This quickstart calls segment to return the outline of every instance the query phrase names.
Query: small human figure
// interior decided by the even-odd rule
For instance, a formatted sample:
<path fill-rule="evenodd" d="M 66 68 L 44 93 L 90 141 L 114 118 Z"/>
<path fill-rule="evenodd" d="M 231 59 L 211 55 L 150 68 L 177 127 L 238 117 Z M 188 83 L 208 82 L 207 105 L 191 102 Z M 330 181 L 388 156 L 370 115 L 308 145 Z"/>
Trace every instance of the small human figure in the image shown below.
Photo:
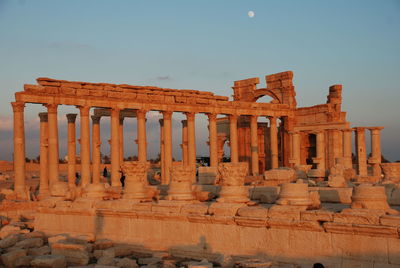
<path fill-rule="evenodd" d="M 108 176 L 108 172 L 107 167 L 104 167 L 103 172 L 103 177 L 107 178 L 106 177 Z"/>
<path fill-rule="evenodd" d="M 125 175 L 122 174 L 121 179 L 120 177 L 120 181 L 123 188 L 125 185 Z"/>
<path fill-rule="evenodd" d="M 76 177 L 75 184 L 78 185 L 79 185 L 80 181 L 80 176 L 78 172 L 76 172 L 75 177 Z"/>

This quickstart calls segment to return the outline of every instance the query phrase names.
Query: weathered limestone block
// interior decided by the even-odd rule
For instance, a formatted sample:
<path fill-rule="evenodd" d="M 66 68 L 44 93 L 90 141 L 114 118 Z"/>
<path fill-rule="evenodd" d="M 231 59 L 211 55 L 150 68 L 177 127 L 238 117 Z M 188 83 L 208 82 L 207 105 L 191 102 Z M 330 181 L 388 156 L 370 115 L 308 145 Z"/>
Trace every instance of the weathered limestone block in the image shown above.
<path fill-rule="evenodd" d="M 114 242 L 108 239 L 98 239 L 100 240 L 96 240 L 93 247 L 95 251 L 96 250 L 104 250 L 110 248 L 114 246 Z"/>
<path fill-rule="evenodd" d="M 136 200 L 140 202 L 148 201 L 152 200 L 149 194 L 147 179 L 147 163 L 137 162 L 123 162 L 122 168 L 123 172 L 126 177 L 125 182 L 125 186 L 123 196 L 124 199 L 129 199 Z"/>
<path fill-rule="evenodd" d="M 67 182 L 64 182 L 60 181 L 55 183 L 50 186 L 50 192 L 51 196 L 56 197 L 64 197 L 68 196 L 69 192 L 69 187 Z"/>
<path fill-rule="evenodd" d="M 0 231 L 0 239 L 3 239 L 8 236 L 12 234 L 19 234 L 21 230 L 20 227 L 12 225 L 5 225 Z"/>
<path fill-rule="evenodd" d="M 267 218 L 268 216 L 268 208 L 267 208 L 260 206 L 251 206 L 247 207 L 242 207 L 238 209 L 237 214 L 238 215 L 243 217 L 262 218 Z"/>
<path fill-rule="evenodd" d="M 185 166 L 183 165 L 174 165 L 170 170 L 171 181 L 169 186 L 167 200 L 186 201 L 190 201 L 196 199 L 192 189 L 192 184 L 195 180 L 195 174 L 196 172 L 194 167 Z"/>
<path fill-rule="evenodd" d="M 189 204 L 182 206 L 181 211 L 182 214 L 190 214 L 203 215 L 207 214 L 209 206 L 207 204 L 201 203 L 192 203 L 194 204 Z"/>
<path fill-rule="evenodd" d="M 383 163 L 379 164 L 381 165 L 384 176 L 383 184 L 384 183 L 399 183 L 400 181 L 400 163 Z"/>
<path fill-rule="evenodd" d="M 237 211 L 241 208 L 246 206 L 245 204 L 239 203 L 220 203 L 216 202 L 211 204 L 208 210 L 208 213 L 211 215 L 224 216 L 233 216 L 237 215 Z"/>
<path fill-rule="evenodd" d="M 31 248 L 40 247 L 42 246 L 44 242 L 42 238 L 29 238 L 16 243 L 15 246 L 16 247 L 22 248 L 24 249 Z"/>
<path fill-rule="evenodd" d="M 343 158 L 336 158 L 335 161 L 335 165 L 330 168 L 329 172 L 328 181 L 328 185 L 331 187 L 348 187 L 347 182 L 344 176 L 346 168 L 345 165 L 345 159 Z"/>
<path fill-rule="evenodd" d="M 387 237 L 398 238 L 398 233 L 396 227 L 392 227 L 379 225 L 366 225 L 362 224 L 362 225 L 346 223 L 326 222 L 322 224 L 327 232 L 342 234 L 360 235 L 365 236 Z"/>
<path fill-rule="evenodd" d="M 89 253 L 88 253 L 86 245 L 82 244 L 78 244 L 67 242 L 58 242 L 51 244 L 51 251 L 52 255 L 61 255 L 65 256 L 67 263 L 68 266 L 73 265 L 84 265 L 88 264 L 89 260 Z"/>
<path fill-rule="evenodd" d="M 330 211 L 322 210 L 309 210 L 307 211 L 302 211 L 300 212 L 301 218 L 301 220 L 308 221 L 315 221 L 326 222 L 330 222 L 334 220 L 334 212 Z"/>
<path fill-rule="evenodd" d="M 218 172 L 218 171 L 217 167 L 199 167 L 198 170 L 198 183 L 204 185 L 211 185 L 215 184 L 217 178 Z"/>
<path fill-rule="evenodd" d="M 38 256 L 34 258 L 30 263 L 32 267 L 39 268 L 63 268 L 67 267 L 67 264 L 65 256 L 61 255 L 44 255 L 42 256 Z"/>
<path fill-rule="evenodd" d="M 37 256 L 50 254 L 51 252 L 51 248 L 48 246 L 47 245 L 37 248 L 29 248 L 28 251 L 28 255 Z"/>
<path fill-rule="evenodd" d="M 136 261 L 125 257 L 126 258 L 114 258 L 114 262 L 117 267 L 126 268 L 139 268 L 139 267 Z"/>
<path fill-rule="evenodd" d="M 1 240 L 0 241 L 0 248 L 4 249 L 5 248 L 11 247 L 13 246 L 18 242 L 19 238 L 17 234 L 12 234 L 14 235 L 10 235 Z"/>
<path fill-rule="evenodd" d="M 380 224 L 382 225 L 389 226 L 400 227 L 400 215 L 384 215 L 380 217 Z"/>
<path fill-rule="evenodd" d="M 334 216 L 334 222 L 342 223 L 357 224 L 375 225 L 379 225 L 380 223 L 380 217 L 386 214 L 383 210 L 358 209 L 345 209 L 340 213 L 335 213 Z"/>
<path fill-rule="evenodd" d="M 24 256 L 26 256 L 27 252 L 25 249 L 16 249 L 12 251 L 1 255 L 1 260 L 4 265 L 8 268 L 13 268 L 15 267 L 15 263 L 17 260 L 18 259 Z"/>
<path fill-rule="evenodd" d="M 36 257 L 32 256 L 22 256 L 17 259 L 15 263 L 15 267 L 31 267 L 30 264 L 31 266 L 31 261 Z"/>
<path fill-rule="evenodd" d="M 269 209 L 268 214 L 269 218 L 279 219 L 296 220 L 300 220 L 300 213 L 305 209 L 300 206 L 280 205 L 275 205 L 270 208 Z"/>
<path fill-rule="evenodd" d="M 295 182 L 297 178 L 297 175 L 295 170 L 291 168 L 281 167 L 282 168 L 268 170 L 264 172 L 264 176 L 265 180 L 268 184 L 269 185 L 279 185 L 285 183 Z"/>
<path fill-rule="evenodd" d="M 353 191 L 352 187 L 344 188 L 321 187 L 319 187 L 317 188 L 319 193 L 321 202 L 332 203 L 334 203 L 351 204 L 352 200 L 351 201 L 352 191 Z"/>
<path fill-rule="evenodd" d="M 245 203 L 249 201 L 248 194 L 248 189 L 244 185 L 245 176 L 246 176 L 248 168 L 248 164 L 244 162 L 237 163 L 220 163 L 218 169 L 221 175 L 222 187 L 220 192 L 220 196 L 217 200 L 217 202 L 242 203 Z"/>

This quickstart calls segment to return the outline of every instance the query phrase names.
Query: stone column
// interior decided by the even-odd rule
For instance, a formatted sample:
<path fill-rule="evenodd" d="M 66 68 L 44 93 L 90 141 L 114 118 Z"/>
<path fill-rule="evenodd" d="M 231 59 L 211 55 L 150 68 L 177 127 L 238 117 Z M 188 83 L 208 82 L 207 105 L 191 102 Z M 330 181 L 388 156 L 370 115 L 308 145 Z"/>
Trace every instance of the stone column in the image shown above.
<path fill-rule="evenodd" d="M 210 166 L 213 167 L 218 167 L 218 143 L 217 124 L 217 115 L 215 114 L 208 114 L 209 124 L 209 140 L 210 160 Z"/>
<path fill-rule="evenodd" d="M 300 133 L 296 131 L 291 131 L 290 134 L 292 138 L 292 156 L 290 162 L 294 168 L 295 165 L 296 166 L 300 165 Z"/>
<path fill-rule="evenodd" d="M 352 134 L 353 130 L 351 129 L 344 129 L 342 130 L 343 134 L 343 151 L 344 163 L 346 168 L 349 169 L 353 168 L 352 161 Z"/>
<path fill-rule="evenodd" d="M 196 150 L 195 131 L 195 113 L 186 113 L 187 120 L 188 138 L 188 165 L 195 168 L 196 166 Z"/>
<path fill-rule="evenodd" d="M 76 175 L 76 128 L 75 123 L 77 114 L 67 114 L 66 117 L 67 117 L 68 125 L 68 184 L 70 188 L 76 187 L 75 183 Z"/>
<path fill-rule="evenodd" d="M 14 115 L 14 189 L 18 199 L 27 199 L 25 181 L 25 142 L 24 119 L 24 110 L 25 104 L 22 102 L 11 102 L 12 106 Z"/>
<path fill-rule="evenodd" d="M 40 121 L 40 179 L 39 194 L 39 198 L 42 199 L 45 197 L 50 195 L 49 191 L 48 168 L 48 120 L 47 113 L 39 113 Z"/>
<path fill-rule="evenodd" d="M 115 107 L 111 109 L 111 182 L 112 186 L 121 186 L 120 177 L 120 152 L 119 145 L 120 147 L 119 138 L 119 123 L 120 109 Z"/>
<path fill-rule="evenodd" d="M 172 116 L 172 112 L 170 111 L 163 111 L 163 116 L 164 128 L 163 126 L 164 134 L 164 153 L 165 174 L 164 179 L 165 181 L 161 183 L 163 184 L 169 184 L 170 182 L 170 169 L 172 166 L 172 120 L 171 122 Z"/>
<path fill-rule="evenodd" d="M 138 160 L 141 162 L 147 162 L 147 152 L 146 123 L 146 115 L 147 111 L 143 110 L 138 110 L 136 111 L 137 115 L 137 127 L 138 147 Z"/>
<path fill-rule="evenodd" d="M 367 168 L 366 150 L 365 137 L 365 128 L 363 127 L 358 127 L 354 128 L 356 136 L 356 147 L 358 166 L 358 175 L 362 176 L 366 176 L 368 175 Z"/>
<path fill-rule="evenodd" d="M 230 147 L 231 153 L 230 151 L 231 157 L 231 162 L 233 163 L 237 163 L 238 161 L 238 141 L 237 122 L 237 115 L 229 115 L 230 125 Z"/>
<path fill-rule="evenodd" d="M 44 106 L 46 106 L 48 110 L 48 145 L 49 143 L 48 150 L 48 155 L 49 181 L 50 187 L 55 183 L 59 181 L 59 160 L 58 137 L 58 129 L 57 114 L 57 110 L 58 104 L 48 104 Z"/>
<path fill-rule="evenodd" d="M 313 162 L 317 164 L 317 169 L 322 170 L 324 173 L 326 168 L 325 163 L 325 132 L 322 130 L 316 132 L 316 157 Z"/>
<path fill-rule="evenodd" d="M 381 160 L 381 148 L 380 135 L 380 131 L 384 128 L 382 127 L 374 127 L 370 128 L 367 128 L 370 130 L 371 136 L 371 156 L 368 161 L 372 165 L 373 169 L 373 175 L 376 176 L 380 177 L 381 175 L 381 166 L 380 168 Z"/>
<path fill-rule="evenodd" d="M 165 176 L 166 172 L 165 167 L 165 155 L 164 130 L 164 121 L 163 119 L 159 119 L 160 127 L 160 160 L 161 178 L 161 183 L 164 184 L 165 184 Z"/>
<path fill-rule="evenodd" d="M 271 116 L 267 118 L 269 118 L 270 134 L 270 143 L 271 163 L 271 168 L 274 169 L 278 168 L 279 167 L 278 156 L 278 133 L 277 122 L 277 118 Z"/>
<path fill-rule="evenodd" d="M 187 124 L 187 120 L 183 120 L 181 121 L 182 125 L 182 145 L 181 143 L 182 151 L 182 161 L 184 166 L 188 165 L 188 133 Z"/>
<path fill-rule="evenodd" d="M 255 176 L 259 175 L 259 166 L 258 141 L 258 132 L 257 134 L 258 127 L 257 120 L 257 116 L 253 115 L 250 118 L 250 127 L 251 143 L 250 148 L 251 146 L 251 159 L 252 175 Z"/>
<path fill-rule="evenodd" d="M 90 125 L 89 116 L 90 106 L 79 106 L 80 114 L 80 147 L 81 169 L 81 186 L 84 187 L 91 182 L 90 165 Z"/>
<path fill-rule="evenodd" d="M 119 155 L 120 163 L 121 165 L 124 161 L 124 142 L 123 125 L 124 117 L 120 117 L 122 116 L 120 114 L 119 123 L 118 131 L 119 139 Z"/>
<path fill-rule="evenodd" d="M 92 183 L 95 184 L 100 183 L 101 163 L 101 148 L 100 127 L 100 121 L 101 117 L 99 116 L 91 116 L 92 120 L 92 179 Z"/>

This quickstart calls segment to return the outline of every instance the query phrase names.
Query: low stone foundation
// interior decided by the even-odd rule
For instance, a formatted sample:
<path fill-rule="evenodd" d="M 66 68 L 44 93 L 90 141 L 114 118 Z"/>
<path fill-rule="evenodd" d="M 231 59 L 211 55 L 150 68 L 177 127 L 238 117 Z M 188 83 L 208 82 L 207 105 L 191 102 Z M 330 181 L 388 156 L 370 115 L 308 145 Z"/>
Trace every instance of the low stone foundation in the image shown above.
<path fill-rule="evenodd" d="M 42 231 L 47 235 L 63 233 L 94 236 L 96 239 L 107 238 L 117 243 L 125 243 L 152 250 L 168 250 L 175 254 L 187 256 L 203 256 L 209 260 L 221 259 L 227 256 L 264 256 L 272 260 L 296 263 L 304 267 L 312 267 L 313 263 L 319 262 L 328 267 L 352 267 L 354 263 L 362 267 L 398 267 L 400 263 L 400 242 L 399 238 L 400 216 L 394 216 L 373 214 L 357 214 L 335 213 L 327 210 L 287 211 L 282 212 L 261 206 L 248 206 L 244 204 L 214 203 L 194 203 L 171 201 L 136 203 L 123 200 L 93 202 L 83 200 L 79 202 L 57 201 L 55 207 L 40 207 L 35 217 L 35 230 Z"/>

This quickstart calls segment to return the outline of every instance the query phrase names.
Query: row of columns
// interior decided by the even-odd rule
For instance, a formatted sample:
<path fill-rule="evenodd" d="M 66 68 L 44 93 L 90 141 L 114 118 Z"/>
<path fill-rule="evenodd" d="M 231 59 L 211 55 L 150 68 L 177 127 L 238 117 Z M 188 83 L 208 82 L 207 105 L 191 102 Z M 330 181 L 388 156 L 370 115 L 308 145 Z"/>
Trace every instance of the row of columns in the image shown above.
<path fill-rule="evenodd" d="M 342 156 L 344 159 L 345 168 L 353 168 L 352 157 L 352 133 L 355 132 L 355 140 L 358 169 L 358 175 L 363 176 L 368 176 L 367 163 L 372 164 L 373 172 L 374 176 L 381 176 L 381 166 L 380 168 L 381 158 L 380 131 L 384 128 L 382 127 L 357 127 L 352 129 L 338 129 L 334 131 L 342 131 L 342 143 L 337 140 L 332 141 L 335 144 L 343 144 L 342 152 Z M 324 170 L 326 169 L 326 151 L 325 130 L 318 130 L 311 133 L 316 135 L 316 157 L 312 160 L 317 165 L 317 169 Z M 289 132 L 291 136 L 292 152 L 290 161 L 294 166 L 301 165 L 300 152 L 300 131 Z M 367 160 L 365 136 L 365 129 L 370 130 L 371 136 L 371 157 Z"/>
<path fill-rule="evenodd" d="M 41 179 L 40 194 L 44 195 L 48 194 L 51 185 L 59 181 L 59 150 L 57 112 L 58 104 L 46 104 L 47 113 L 40 113 L 40 175 Z M 78 106 L 80 113 L 80 135 L 81 179 L 82 186 L 92 183 L 100 183 L 100 169 L 101 157 L 100 148 L 101 144 L 100 131 L 100 116 L 92 116 L 92 156 L 90 152 L 90 123 L 89 114 L 91 106 Z M 14 117 L 14 154 L 15 176 L 15 191 L 23 193 L 25 189 L 25 144 L 24 121 L 24 110 L 25 104 L 21 102 L 12 102 Z M 121 153 L 123 127 L 119 108 L 111 108 L 111 185 L 120 187 L 120 166 L 123 160 Z M 172 167 L 172 111 L 162 111 L 163 117 L 160 121 L 161 131 L 161 155 L 162 183 L 168 184 L 170 179 L 168 170 Z M 182 149 L 183 155 L 182 160 L 186 165 L 195 166 L 196 160 L 195 113 L 186 113 L 186 119 L 183 123 L 182 138 Z M 76 164 L 76 128 L 75 123 L 77 114 L 67 114 L 68 130 L 68 183 L 72 188 L 75 184 Z M 147 162 L 146 125 L 146 110 L 137 110 L 138 161 Z M 209 138 L 210 166 L 214 167 L 218 166 L 218 147 L 217 114 L 207 114 L 209 121 Z M 258 151 L 257 128 L 257 116 L 251 116 L 251 131 L 252 171 L 254 175 L 258 174 Z M 239 159 L 238 154 L 238 144 L 237 115 L 229 115 L 230 127 L 231 162 L 237 163 Z M 278 148 L 276 122 L 276 118 L 270 118 L 271 153 L 273 168 L 278 168 Z"/>

